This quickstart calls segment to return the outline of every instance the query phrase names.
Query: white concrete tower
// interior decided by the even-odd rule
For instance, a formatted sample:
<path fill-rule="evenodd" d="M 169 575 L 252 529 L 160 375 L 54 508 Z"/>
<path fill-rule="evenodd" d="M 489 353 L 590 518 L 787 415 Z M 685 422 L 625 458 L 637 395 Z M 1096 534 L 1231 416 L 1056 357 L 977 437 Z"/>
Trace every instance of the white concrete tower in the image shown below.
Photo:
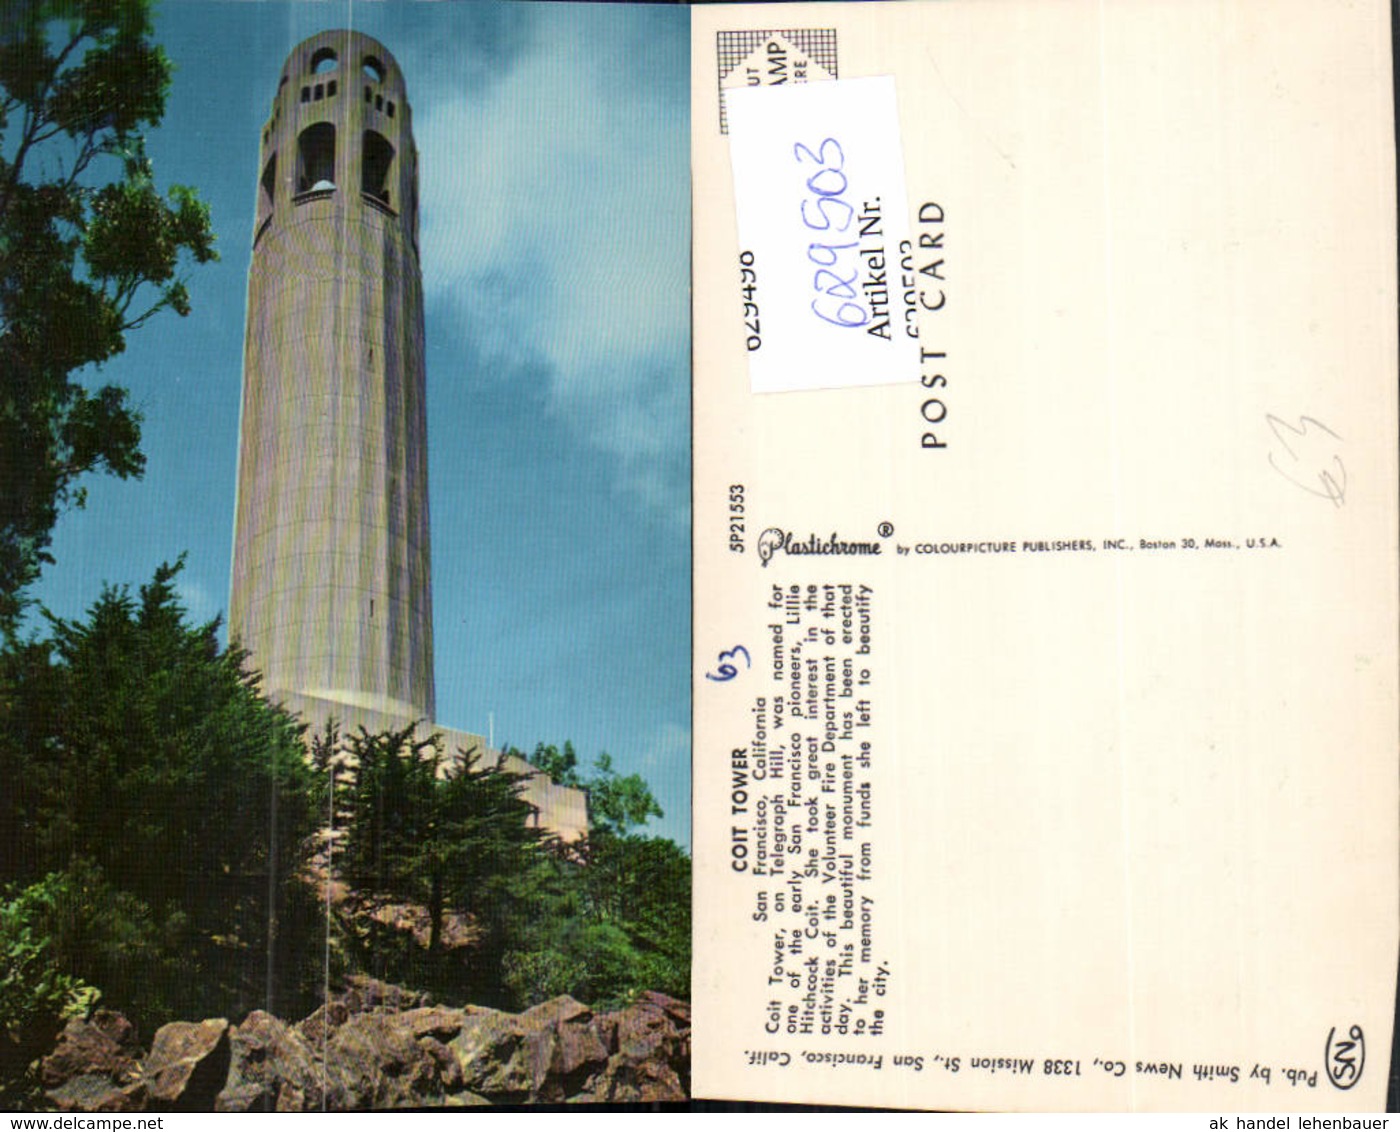
<path fill-rule="evenodd" d="M 262 137 L 248 303 L 229 636 L 249 649 L 268 694 L 304 711 L 310 721 L 350 705 L 387 721 L 435 718 L 422 291 L 418 252 L 417 154 L 402 74 L 386 48 L 363 33 L 325 31 L 299 44 L 285 62 Z"/>

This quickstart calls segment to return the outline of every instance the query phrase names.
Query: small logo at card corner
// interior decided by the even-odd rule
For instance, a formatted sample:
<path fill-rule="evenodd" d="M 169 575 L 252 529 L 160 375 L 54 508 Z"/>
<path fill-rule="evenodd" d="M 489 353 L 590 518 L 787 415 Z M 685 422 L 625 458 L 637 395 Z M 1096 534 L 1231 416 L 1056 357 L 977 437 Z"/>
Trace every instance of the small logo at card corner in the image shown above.
<path fill-rule="evenodd" d="M 721 31 L 717 33 L 717 65 L 719 85 L 720 133 L 728 134 L 724 91 L 741 87 L 781 85 L 836 79 L 838 73 L 836 29 L 825 29 L 749 30 Z"/>
<path fill-rule="evenodd" d="M 1365 1043 L 1363 1029 L 1358 1025 L 1352 1025 L 1342 1034 L 1334 1026 L 1329 1032 L 1325 1049 L 1325 1068 L 1330 1083 L 1339 1090 L 1349 1090 L 1360 1080 L 1365 1064 Z"/>

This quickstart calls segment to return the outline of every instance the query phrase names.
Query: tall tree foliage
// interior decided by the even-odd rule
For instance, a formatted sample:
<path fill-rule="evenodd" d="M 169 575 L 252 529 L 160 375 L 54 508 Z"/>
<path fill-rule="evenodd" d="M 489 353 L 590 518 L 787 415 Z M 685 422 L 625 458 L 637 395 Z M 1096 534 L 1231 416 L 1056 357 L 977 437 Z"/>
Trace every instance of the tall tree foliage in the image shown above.
<path fill-rule="evenodd" d="M 172 65 L 152 38 L 148 0 L 11 0 L 0 13 L 0 628 L 12 628 L 23 605 L 23 590 L 39 575 L 60 509 L 85 500 L 79 478 L 100 469 L 124 478 L 141 475 L 140 417 L 116 385 L 90 389 L 73 377 L 83 367 L 104 362 L 124 349 L 125 335 L 163 309 L 188 314 L 188 291 L 177 274 L 183 262 L 215 259 L 208 210 L 190 189 L 177 185 L 161 196 L 143 146 L 143 134 L 163 118 Z"/>
<path fill-rule="evenodd" d="M 635 954 L 632 976 L 636 989 L 658 990 L 688 1000 L 691 947 L 691 860 L 680 847 L 668 839 L 603 831 L 590 838 L 589 853 L 582 876 L 594 914 L 601 920 L 615 925 L 625 934 Z"/>
<path fill-rule="evenodd" d="M 568 740 L 560 747 L 539 742 L 529 760 L 558 784 L 587 790 L 591 828 L 587 844 L 571 851 L 568 882 L 576 901 L 570 920 L 560 923 L 536 940 L 534 955 L 519 970 L 521 979 L 534 986 L 530 994 L 558 993 L 570 980 L 583 982 L 596 998 L 618 999 L 640 989 L 660 990 L 682 998 L 689 998 L 691 882 L 691 861 L 684 851 L 668 839 L 650 837 L 637 832 L 653 817 L 665 816 L 649 787 L 639 774 L 620 775 L 606 751 L 597 757 L 591 777 L 579 773 L 576 750 Z M 592 951 L 594 967 L 612 965 L 613 971 L 588 973 L 587 964 L 571 964 L 568 956 Z"/>
<path fill-rule="evenodd" d="M 539 911 L 533 887 L 546 863 L 531 806 L 520 797 L 523 776 L 483 765 L 474 752 L 444 758 L 437 738 L 417 740 L 411 727 L 373 735 L 362 729 L 348 743 L 350 769 L 341 788 L 341 812 L 348 822 L 339 870 L 342 877 L 361 892 L 386 895 L 427 907 L 430 927 L 427 955 L 417 969 L 397 956 L 369 955 L 369 962 L 396 961 L 380 969 L 382 975 L 431 982 L 439 989 L 499 1001 L 499 965 L 519 927 Z M 438 969 L 445 914 L 450 910 L 472 916 L 480 933 L 474 972 L 455 987 L 444 984 L 452 972 Z"/>
<path fill-rule="evenodd" d="M 50 639 L 7 646 L 0 655 L 0 780 L 23 785 L 0 793 L 5 839 L 1 880 L 15 889 L 41 881 L 64 896 L 36 906 L 36 915 L 63 915 L 44 929 L 60 946 L 61 969 L 98 985 L 115 1005 L 150 1018 L 179 1011 L 230 1012 L 268 1004 L 270 968 L 294 972 L 299 918 L 309 916 L 298 876 L 306 866 L 308 839 L 318 826 L 324 787 L 305 759 L 298 722 L 261 699 L 242 650 L 219 648 L 216 622 L 190 627 L 174 590 L 178 566 L 163 566 L 138 595 L 109 587 L 81 621 L 50 617 Z"/>
<path fill-rule="evenodd" d="M 625 832 L 660 810 L 641 776 L 620 776 L 605 755 L 597 761 L 595 778 L 580 779 L 573 745 L 537 747 L 530 761 L 563 784 L 590 789 L 592 830 L 586 843 L 566 845 L 540 834 L 530 807 L 520 796 L 522 777 L 480 764 L 470 755 L 444 759 L 435 741 L 416 741 L 413 728 L 376 735 L 361 732 L 350 740 L 348 752 L 355 767 L 344 779 L 338 810 L 348 823 L 338 872 L 353 888 L 423 905 L 429 911 L 430 937 L 426 956 L 371 924 L 360 929 L 359 958 L 380 976 L 429 987 L 441 996 L 518 1010 L 563 993 L 597 1005 L 617 1003 L 647 988 L 685 996 L 689 988 L 690 860 L 673 843 Z M 470 916 L 479 936 L 467 963 L 440 951 L 443 918 L 449 910 Z"/>
<path fill-rule="evenodd" d="M 562 748 L 540 742 L 530 756 L 512 747 L 509 753 L 528 760 L 557 784 L 585 790 L 588 794 L 590 824 L 593 829 L 619 835 L 646 824 L 651 817 L 664 818 L 664 812 L 640 774 L 620 775 L 613 766 L 610 754 L 602 752 L 595 761 L 593 776 L 585 777 L 579 773 L 577 755 L 571 742 L 566 740 Z"/>

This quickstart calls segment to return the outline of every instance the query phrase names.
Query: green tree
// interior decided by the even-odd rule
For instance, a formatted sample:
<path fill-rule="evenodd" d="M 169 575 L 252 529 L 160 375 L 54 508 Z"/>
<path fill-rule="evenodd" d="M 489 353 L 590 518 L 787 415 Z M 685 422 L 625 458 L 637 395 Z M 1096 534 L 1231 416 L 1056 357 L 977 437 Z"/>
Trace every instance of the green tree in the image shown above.
<path fill-rule="evenodd" d="M 28 1108 L 33 1085 L 25 1072 L 31 1062 L 51 1049 L 58 1032 L 67 1018 L 84 1016 L 100 994 L 96 989 L 64 971 L 59 952 L 62 945 L 55 945 L 45 912 L 51 912 L 55 890 L 60 889 L 60 878 L 55 873 L 11 899 L 0 897 L 0 1108 Z"/>
<path fill-rule="evenodd" d="M 474 751 L 445 760 L 436 737 L 416 741 L 414 727 L 372 735 L 363 729 L 348 741 L 351 769 L 344 780 L 340 809 L 348 823 L 339 872 L 357 890 L 414 902 L 428 909 L 429 947 L 416 976 L 438 989 L 499 999 L 499 964 L 522 926 L 538 912 L 541 877 L 548 866 L 530 805 L 520 797 L 524 777 L 484 764 Z M 457 988 L 442 985 L 450 974 L 438 968 L 445 915 L 449 908 L 472 916 L 481 934 L 473 966 L 475 974 Z M 381 949 L 394 951 L 400 970 L 381 967 L 383 975 L 398 976 L 411 961 L 398 954 L 403 946 L 378 934 L 373 942 Z M 366 956 L 371 963 L 383 963 L 385 954 Z"/>
<path fill-rule="evenodd" d="M 566 741 L 561 747 L 539 743 L 529 760 L 557 783 L 588 791 L 591 830 L 586 846 L 569 850 L 573 867 L 564 880 L 575 893 L 574 910 L 537 944 L 534 951 L 517 959 L 515 975 L 534 995 L 570 992 L 589 1002 L 620 1001 L 641 990 L 658 990 L 684 999 L 689 997 L 691 862 L 683 850 L 668 839 L 648 837 L 632 831 L 652 818 L 665 815 L 640 774 L 619 775 L 606 751 L 595 760 L 593 776 L 580 776 L 573 743 Z"/>
<path fill-rule="evenodd" d="M 162 566 L 136 599 L 124 588 L 108 588 L 81 621 L 49 617 L 51 639 L 7 646 L 0 655 L 0 779 L 27 784 L 0 800 L 8 838 L 4 881 L 29 886 L 51 872 L 67 897 L 51 906 L 72 911 L 50 925 L 63 970 L 99 985 L 113 1005 L 158 1023 L 179 1012 L 238 1013 L 282 993 L 295 994 L 297 923 L 308 918 L 303 872 L 310 835 L 318 828 L 323 785 L 305 758 L 299 722 L 261 699 L 242 650 L 219 648 L 216 621 L 191 628 L 174 593 L 179 566 Z M 94 929 L 91 918 L 117 915 L 127 927 L 118 936 Z M 271 981 L 269 971 L 286 971 L 287 980 Z"/>
<path fill-rule="evenodd" d="M 373 735 L 363 728 L 347 739 L 351 766 L 339 784 L 341 800 L 337 810 L 345 817 L 346 839 L 339 861 L 340 874 L 352 885 L 366 891 L 422 900 L 426 894 L 425 879 L 418 868 L 421 854 L 435 824 L 434 804 L 435 780 L 441 755 L 435 742 L 414 740 L 415 726 Z"/>
<path fill-rule="evenodd" d="M 532 756 L 508 744 L 505 753 L 509 756 L 525 759 L 538 769 L 546 774 L 558 785 L 580 788 L 582 784 L 577 771 L 577 756 L 571 741 L 566 740 L 562 748 L 538 742 Z"/>
<path fill-rule="evenodd" d="M 358 928 L 357 954 L 375 974 L 481 1004 L 520 1009 L 562 993 L 596 1005 L 618 1004 L 649 988 L 686 998 L 689 988 L 690 861 L 673 843 L 625 832 L 661 811 L 640 775 L 620 776 L 605 754 L 596 761 L 594 777 L 581 779 L 573 746 L 538 746 L 529 761 L 561 783 L 590 790 L 592 829 L 586 844 L 565 845 L 541 835 L 520 793 L 523 777 L 482 765 L 472 754 L 444 760 L 436 740 L 414 740 L 414 728 L 374 735 L 361 731 L 346 747 L 354 768 L 343 779 L 338 809 L 347 823 L 339 873 L 353 888 L 419 904 L 429 911 L 430 935 L 427 953 L 371 922 Z M 439 953 L 443 919 L 448 909 L 470 914 L 480 934 L 468 965 L 456 969 Z M 320 761 L 332 761 L 322 741 Z"/>
<path fill-rule="evenodd" d="M 527 756 L 516 748 L 509 748 L 508 753 L 527 760 L 550 777 L 556 784 L 585 790 L 588 795 L 590 828 L 621 835 L 633 828 L 645 825 L 651 817 L 664 818 L 664 813 L 644 779 L 638 774 L 623 776 L 617 772 L 608 753 L 603 751 L 594 762 L 595 773 L 587 779 L 577 772 L 577 755 L 570 740 L 561 747 L 538 743 L 532 755 Z"/>
<path fill-rule="evenodd" d="M 0 628 L 11 631 L 24 604 L 23 591 L 39 575 L 60 510 L 85 502 L 80 477 L 103 469 L 122 478 L 141 475 L 140 418 L 118 386 L 90 389 L 73 378 L 81 368 L 106 361 L 124 349 L 125 335 L 163 309 L 188 314 L 188 291 L 177 273 L 184 262 L 216 259 L 207 209 L 187 187 L 175 186 L 161 196 L 142 139 L 163 117 L 172 64 L 152 39 L 148 0 L 13 0 L 0 15 Z"/>
<path fill-rule="evenodd" d="M 591 823 L 594 830 L 603 830 L 618 836 L 625 835 L 629 829 L 645 825 L 651 817 L 662 818 L 664 813 L 646 783 L 639 774 L 621 775 L 613 768 L 610 755 L 603 751 L 595 762 L 596 773 L 584 786 L 588 790 Z"/>
<path fill-rule="evenodd" d="M 594 831 L 583 849 L 556 856 L 554 882 L 535 905 L 538 914 L 515 937 L 504 964 L 504 979 L 517 1008 L 565 993 L 598 1007 L 623 1004 L 644 990 L 657 990 L 682 999 L 689 998 L 691 869 L 689 858 L 670 840 Z"/>
<path fill-rule="evenodd" d="M 691 944 L 691 861 L 681 848 L 669 839 L 601 832 L 591 837 L 583 877 L 589 896 L 589 904 L 598 919 L 615 925 L 625 934 L 637 956 L 631 976 L 633 989 L 660 991 L 682 999 L 689 999 Z"/>

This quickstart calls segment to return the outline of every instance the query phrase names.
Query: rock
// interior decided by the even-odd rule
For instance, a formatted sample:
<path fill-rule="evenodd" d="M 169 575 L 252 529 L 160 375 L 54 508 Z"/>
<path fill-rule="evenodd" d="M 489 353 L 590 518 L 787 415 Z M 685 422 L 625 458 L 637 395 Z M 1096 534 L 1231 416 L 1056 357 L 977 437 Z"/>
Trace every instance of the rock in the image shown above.
<path fill-rule="evenodd" d="M 585 1091 L 569 1099 L 584 1103 L 676 1102 L 688 1100 L 688 1092 L 679 1074 L 669 1065 L 661 1061 L 632 1058 L 625 1054 L 616 1054 L 609 1061 L 606 1067 L 589 1082 Z"/>
<path fill-rule="evenodd" d="M 363 975 L 350 975 L 347 980 L 347 988 L 339 998 L 349 1009 L 352 1014 L 379 1009 L 403 1011 L 431 1004 L 429 996 L 420 992 L 416 992 Z"/>
<path fill-rule="evenodd" d="M 418 947 L 427 950 L 431 944 L 432 923 L 428 909 L 421 905 L 392 902 L 380 902 L 366 901 L 354 909 L 355 913 L 393 931 L 410 937 Z M 444 913 L 440 926 L 439 947 L 446 951 L 452 951 L 468 947 L 477 941 L 478 935 L 469 918 L 449 910 Z"/>
<path fill-rule="evenodd" d="M 446 1090 L 438 1064 L 430 1052 L 419 1045 L 409 1027 L 398 1016 L 384 1011 L 354 1015 L 333 1034 L 326 1046 L 325 1069 L 328 1084 L 326 1107 L 337 1111 L 413 1107 L 442 1103 Z"/>
<path fill-rule="evenodd" d="M 473 1107 L 489 1107 L 493 1104 L 489 1099 L 469 1091 L 463 1091 L 450 1094 L 444 1099 L 444 1108 Z"/>
<path fill-rule="evenodd" d="M 607 1064 L 609 1051 L 599 1035 L 590 1009 L 565 995 L 516 1015 L 497 1013 L 466 1016 L 461 1033 L 449 1045 L 459 1062 L 465 1087 L 498 1103 L 557 1103 L 580 1089 L 590 1076 Z"/>
<path fill-rule="evenodd" d="M 39 1077 L 50 1103 L 60 1112 L 137 1112 L 144 1108 L 144 1092 L 136 1080 L 140 1051 L 132 1023 L 118 1012 L 101 1009 L 88 1021 L 70 1020 L 59 1035 L 54 1050 L 40 1061 Z"/>
<path fill-rule="evenodd" d="M 126 1084 L 132 1079 L 134 1066 L 140 1053 L 133 1025 L 119 1012 L 103 1009 L 95 1012 L 90 1021 L 70 1020 L 60 1034 L 53 1052 L 43 1058 L 40 1067 L 40 1082 L 47 1087 L 58 1086 L 80 1076 L 96 1076 L 105 1078 L 111 1083 Z"/>
<path fill-rule="evenodd" d="M 618 1014 L 609 1012 L 595 1016 L 594 1027 L 606 1049 L 611 1053 L 616 1051 L 617 1047 Z"/>
<path fill-rule="evenodd" d="M 337 999 L 333 999 L 326 1002 L 295 1027 L 313 1049 L 320 1049 L 334 1032 L 350 1017 L 352 1012 L 345 1002 Z"/>
<path fill-rule="evenodd" d="M 172 1022 L 162 1027 L 155 1035 L 142 1078 L 149 1108 L 156 1111 L 210 1111 L 225 1084 L 230 1064 L 229 1026 L 226 1019 L 209 1019 L 198 1023 Z"/>
<path fill-rule="evenodd" d="M 419 1038 L 419 1044 L 433 1060 L 437 1068 L 444 1091 L 450 1093 L 462 1091 L 464 1084 L 460 1067 L 452 1051 L 440 1041 L 431 1037 Z"/>
<path fill-rule="evenodd" d="M 46 1096 L 58 1112 L 93 1113 L 122 1113 L 141 1112 L 144 1107 L 144 1094 L 140 1084 L 119 1087 L 107 1076 L 100 1074 L 86 1074 L 74 1078 L 46 1092 Z"/>
<path fill-rule="evenodd" d="M 554 1041 L 548 1064 L 549 1087 L 537 1087 L 536 1093 L 543 1099 L 557 1101 L 579 1090 L 589 1075 L 608 1061 L 609 1050 L 599 1033 L 592 1011 L 568 996 L 561 996 L 525 1012 L 521 1017 L 527 1027 L 546 1024 L 554 1030 Z"/>
<path fill-rule="evenodd" d="M 139 1048 L 135 1026 L 121 1012 L 103 1008 L 95 1011 L 89 1021 L 89 1025 L 105 1035 L 125 1049 L 133 1050 Z"/>
<path fill-rule="evenodd" d="M 690 1008 L 683 1002 L 650 992 L 625 1009 L 601 1014 L 565 995 L 516 1015 L 479 1007 L 452 1008 L 428 1003 L 426 996 L 362 977 L 299 1024 L 292 1026 L 265 1012 L 254 1011 L 236 1028 L 221 1019 L 170 1023 L 158 1031 L 142 1072 L 134 1028 L 121 1014 L 100 1010 L 90 1022 L 70 1022 L 39 1069 L 49 1102 L 62 1112 L 186 1111 L 337 1111 L 517 1103 L 685 1101 L 689 1081 Z"/>
<path fill-rule="evenodd" d="M 605 1067 L 586 1082 L 576 1099 L 604 1103 L 685 1101 L 688 1097 L 690 1046 L 690 1012 L 688 1004 L 655 992 L 647 992 L 626 1008 L 599 1018 L 598 1031 L 613 1052 Z"/>
<path fill-rule="evenodd" d="M 665 996 L 649 993 L 634 1003 L 614 1014 L 615 1030 L 614 1048 L 617 1053 L 624 1054 L 636 1061 L 652 1058 L 659 1058 L 669 1063 L 674 1062 L 689 1049 L 689 1033 L 688 1010 L 684 1014 L 686 1021 L 679 1026 L 674 1007 L 685 1005 Z"/>
<path fill-rule="evenodd" d="M 320 1110 L 322 1097 L 320 1068 L 313 1049 L 298 1031 L 264 1011 L 253 1011 L 230 1035 L 230 1066 L 225 1085 L 214 1101 L 214 1111 L 235 1112 L 266 1111 L 296 1112 Z"/>
<path fill-rule="evenodd" d="M 258 1084 L 246 1084 L 238 1086 L 226 1086 L 219 1094 L 215 1102 L 214 1111 L 224 1113 L 245 1113 L 275 1111 L 274 1107 L 265 1088 Z"/>
<path fill-rule="evenodd" d="M 530 1065 L 529 1051 L 525 1047 L 525 1037 L 517 1016 L 491 1010 L 466 1017 L 461 1031 L 448 1045 L 458 1063 L 465 1088 L 502 1103 L 522 1103 L 530 1098 L 535 1078 Z"/>
<path fill-rule="evenodd" d="M 329 999 L 298 1024 L 297 1028 L 313 1047 L 319 1049 L 330 1036 L 352 1016 L 371 1011 L 403 1012 L 433 1009 L 426 994 L 415 992 L 362 975 L 353 975 L 348 978 L 345 990 Z"/>
<path fill-rule="evenodd" d="M 529 1028 L 537 1028 L 565 1021 L 580 1019 L 591 1019 L 592 1013 L 590 1008 L 567 995 L 561 995 L 528 1009 L 518 1016 Z"/>
<path fill-rule="evenodd" d="M 691 1024 L 691 1009 L 689 1004 L 659 992 L 649 991 L 641 993 L 636 1003 L 654 1007 L 663 1011 L 679 1025 L 688 1030 Z"/>
<path fill-rule="evenodd" d="M 406 1024 L 417 1039 L 432 1038 L 440 1042 L 449 1042 L 460 1032 L 466 1017 L 465 1012 L 440 1006 L 417 1007 L 404 1012 L 398 1016 Z"/>

